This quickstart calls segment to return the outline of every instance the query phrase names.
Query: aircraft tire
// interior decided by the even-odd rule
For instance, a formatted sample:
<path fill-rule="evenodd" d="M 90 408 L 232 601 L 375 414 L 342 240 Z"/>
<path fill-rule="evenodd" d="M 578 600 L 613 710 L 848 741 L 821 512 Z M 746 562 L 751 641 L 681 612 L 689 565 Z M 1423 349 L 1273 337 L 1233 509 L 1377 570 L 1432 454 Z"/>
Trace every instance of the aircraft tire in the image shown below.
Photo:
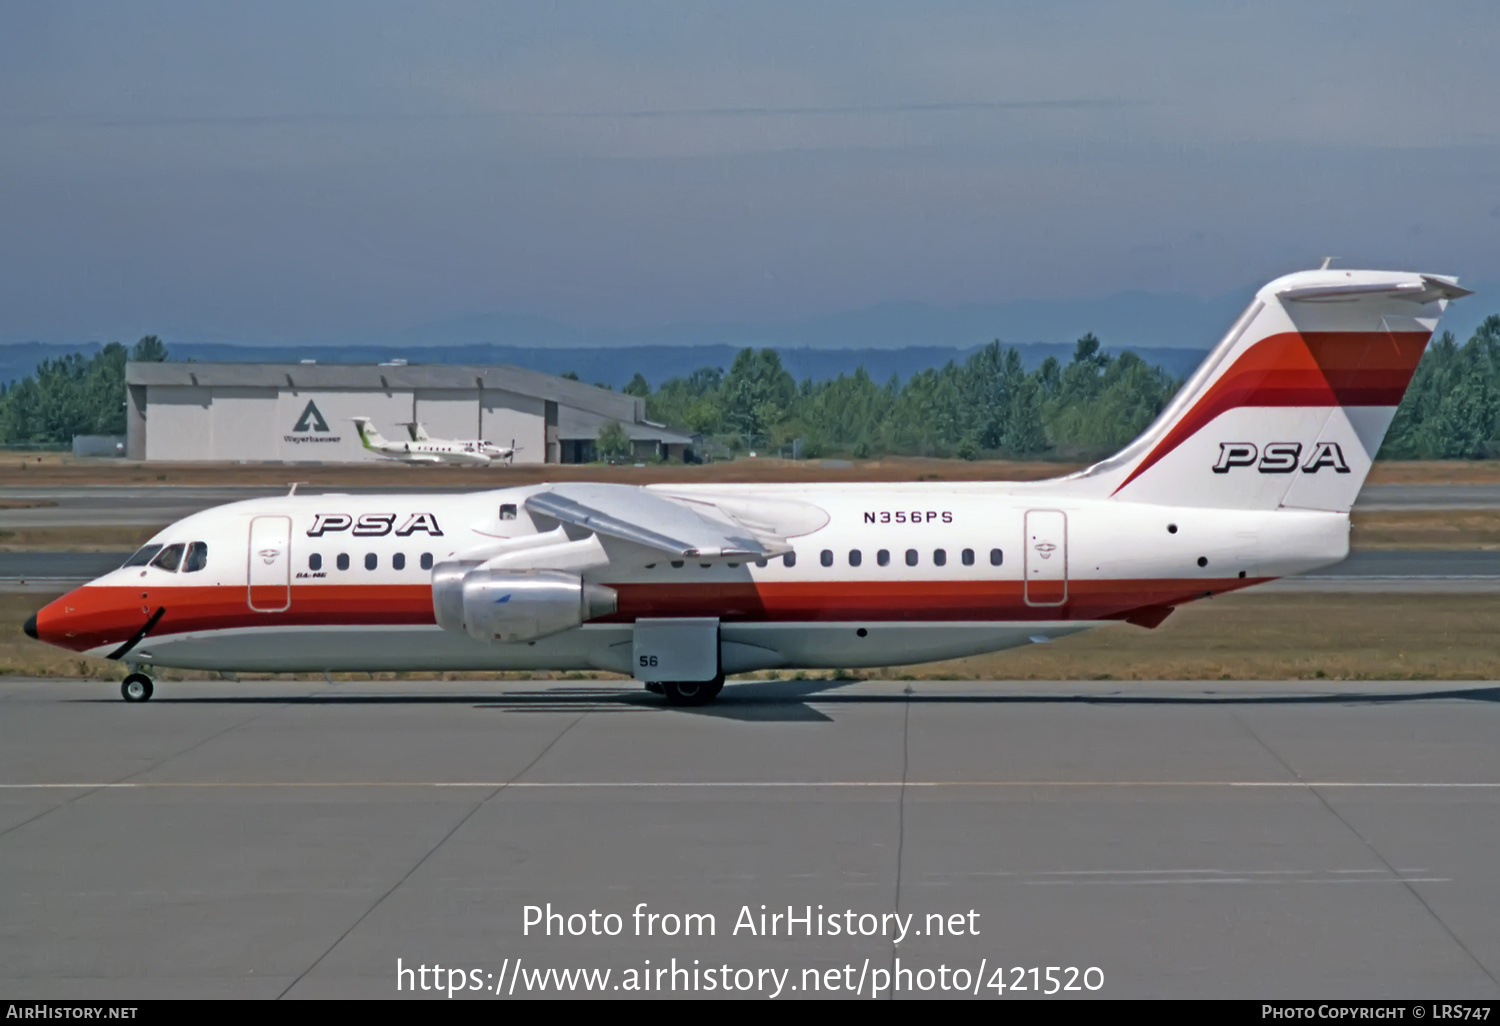
<path fill-rule="evenodd" d="M 669 705 L 682 706 L 699 706 L 704 705 L 716 699 L 721 691 L 724 683 L 723 677 L 711 681 L 697 682 L 662 682 L 663 693 Z"/>
<path fill-rule="evenodd" d="M 152 680 L 149 676 L 139 673 L 132 673 L 122 680 L 121 691 L 123 699 L 127 702 L 143 702 L 151 700 L 154 690 L 154 685 Z"/>

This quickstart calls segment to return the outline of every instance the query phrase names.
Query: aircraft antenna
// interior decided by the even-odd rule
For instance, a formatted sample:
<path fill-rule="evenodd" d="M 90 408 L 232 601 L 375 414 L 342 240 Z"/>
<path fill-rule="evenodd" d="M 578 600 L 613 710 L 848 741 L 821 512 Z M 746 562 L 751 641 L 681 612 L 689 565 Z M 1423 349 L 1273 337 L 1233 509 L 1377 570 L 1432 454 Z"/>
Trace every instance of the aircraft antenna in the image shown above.
<path fill-rule="evenodd" d="M 1335 256 L 1325 256 L 1319 270 L 1326 270 L 1330 269 L 1331 262 L 1338 257 Z"/>

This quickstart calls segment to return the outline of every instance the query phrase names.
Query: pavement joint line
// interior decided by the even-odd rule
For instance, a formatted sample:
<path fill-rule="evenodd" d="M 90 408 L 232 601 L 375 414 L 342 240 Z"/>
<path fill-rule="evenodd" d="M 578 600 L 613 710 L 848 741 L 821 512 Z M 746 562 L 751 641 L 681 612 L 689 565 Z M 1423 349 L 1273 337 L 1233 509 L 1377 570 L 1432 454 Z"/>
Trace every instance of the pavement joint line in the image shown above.
<path fill-rule="evenodd" d="M 1002 780 L 980 781 L 577 781 L 280 781 L 65 783 L 60 782 L 0 783 L 0 790 L 90 789 L 95 790 L 154 789 L 321 789 L 406 788 L 577 790 L 588 789 L 801 789 L 824 788 L 868 789 L 893 788 L 1006 788 L 1051 787 L 1297 789 L 1333 788 L 1352 789 L 1500 789 L 1500 782 L 1293 781 L 1114 781 Z"/>
<path fill-rule="evenodd" d="M 523 767 L 508 781 L 492 786 L 489 793 L 479 800 L 358 917 L 278 995 L 278 1000 L 283 998 L 305 978 L 309 975 L 356 929 L 414 874 L 485 806 L 541 761 L 585 716 L 581 714 L 565 726 Z"/>
<path fill-rule="evenodd" d="M 1447 882 L 1441 880 L 1421 879 L 1417 880 L 1403 879 L 1399 881 L 1404 889 L 1426 912 L 1436 924 L 1493 985 L 1500 985 L 1495 972 L 1474 951 L 1471 947 L 1442 916 L 1427 897 L 1413 884 L 1428 882 Z M 1326 787 L 1312 786 L 1309 792 L 1324 809 L 1361 843 L 1370 854 L 1393 876 L 1401 875 L 1396 865 L 1377 847 L 1376 843 L 1331 801 Z M 1259 734 L 1251 724 L 1237 713 L 1232 716 L 1250 736 L 1289 774 L 1299 783 L 1309 783 L 1300 771 L 1285 757 Z"/>

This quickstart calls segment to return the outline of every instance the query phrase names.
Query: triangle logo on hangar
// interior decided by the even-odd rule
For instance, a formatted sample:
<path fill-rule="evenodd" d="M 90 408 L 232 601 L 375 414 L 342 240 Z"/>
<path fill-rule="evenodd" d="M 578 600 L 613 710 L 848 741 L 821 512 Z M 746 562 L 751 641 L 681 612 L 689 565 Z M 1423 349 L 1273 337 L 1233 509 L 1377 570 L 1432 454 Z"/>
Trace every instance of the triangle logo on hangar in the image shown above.
<path fill-rule="evenodd" d="M 294 432 L 306 432 L 310 431 L 323 432 L 328 432 L 330 428 L 313 401 L 309 401 L 293 428 Z"/>

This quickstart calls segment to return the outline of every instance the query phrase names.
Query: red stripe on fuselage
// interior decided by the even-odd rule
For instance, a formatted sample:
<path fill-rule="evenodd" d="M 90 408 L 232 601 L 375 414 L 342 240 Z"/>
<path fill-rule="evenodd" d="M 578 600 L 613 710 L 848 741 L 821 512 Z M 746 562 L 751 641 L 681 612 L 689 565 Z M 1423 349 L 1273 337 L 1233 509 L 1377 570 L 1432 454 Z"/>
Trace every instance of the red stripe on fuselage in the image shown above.
<path fill-rule="evenodd" d="M 1352 406 L 1363 407 L 1398 407 L 1430 337 L 1426 332 L 1288 332 L 1269 336 L 1252 345 L 1219 377 L 1114 491 L 1118 492 L 1224 412 L 1241 407 L 1275 408 Z"/>
<path fill-rule="evenodd" d="M 1178 605 L 1214 593 L 1237 590 L 1265 579 L 1189 579 L 1081 580 L 1068 582 L 1068 601 L 1062 606 L 1028 606 L 1021 581 L 870 581 L 611 584 L 619 596 L 619 610 L 599 623 L 629 623 L 640 617 L 717 617 L 726 622 L 964 622 L 1087 620 L 1119 619 L 1140 608 Z M 293 587 L 290 609 L 268 614 L 249 610 L 244 586 L 154 588 L 145 599 L 137 588 L 89 585 L 56 600 L 37 614 L 40 640 L 78 651 L 116 645 L 133 635 L 159 606 L 167 610 L 152 636 L 251 628 L 367 626 L 425 626 L 435 624 L 429 585 L 322 585 Z"/>

